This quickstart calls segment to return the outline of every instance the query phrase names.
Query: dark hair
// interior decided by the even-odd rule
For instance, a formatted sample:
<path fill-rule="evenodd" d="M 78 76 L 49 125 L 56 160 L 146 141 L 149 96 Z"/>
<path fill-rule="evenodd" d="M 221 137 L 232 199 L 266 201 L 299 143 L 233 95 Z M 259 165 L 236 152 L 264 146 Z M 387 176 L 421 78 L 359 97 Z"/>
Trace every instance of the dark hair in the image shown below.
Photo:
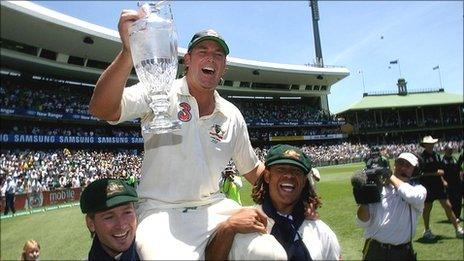
<path fill-rule="evenodd" d="M 322 205 L 321 197 L 318 196 L 313 186 L 312 187 L 308 179 L 306 179 L 304 188 L 301 193 L 300 198 L 304 203 L 313 204 L 316 210 L 318 208 Z M 265 195 L 269 193 L 269 185 L 265 182 L 264 178 L 264 174 L 262 174 L 258 179 L 253 186 L 251 195 L 253 200 L 256 204 L 262 204 Z M 268 167 L 265 168 L 268 170 Z"/>
<path fill-rule="evenodd" d="M 86 216 L 93 220 L 95 220 L 95 213 L 87 213 Z M 90 231 L 90 229 L 87 230 L 89 230 L 91 239 L 93 239 L 96 233 L 94 232 L 96 231 Z"/>

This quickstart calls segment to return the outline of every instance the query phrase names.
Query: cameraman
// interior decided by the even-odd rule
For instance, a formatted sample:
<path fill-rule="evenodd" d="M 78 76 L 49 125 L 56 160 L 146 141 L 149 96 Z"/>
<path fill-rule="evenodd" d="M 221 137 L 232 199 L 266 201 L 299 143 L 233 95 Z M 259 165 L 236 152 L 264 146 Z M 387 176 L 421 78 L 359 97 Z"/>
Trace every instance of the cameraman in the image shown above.
<path fill-rule="evenodd" d="M 380 195 L 380 202 L 360 205 L 357 212 L 357 225 L 365 229 L 364 236 L 366 239 L 363 251 L 363 260 L 391 260 L 395 259 L 412 260 L 416 260 L 411 241 L 416 230 L 418 216 L 422 213 L 426 196 L 426 190 L 421 184 L 410 184 L 408 183 L 413 175 L 417 175 L 419 170 L 419 161 L 418 157 L 411 153 L 406 152 L 399 155 L 395 162 L 393 176 L 389 170 L 387 177 L 386 183 L 382 188 Z"/>
<path fill-rule="evenodd" d="M 385 155 L 385 150 L 383 147 L 382 150 L 383 154 L 378 147 L 372 147 L 369 156 L 363 161 L 365 161 L 366 169 L 382 168 L 389 169 L 390 169 L 390 166 L 388 160 L 384 155 Z"/>

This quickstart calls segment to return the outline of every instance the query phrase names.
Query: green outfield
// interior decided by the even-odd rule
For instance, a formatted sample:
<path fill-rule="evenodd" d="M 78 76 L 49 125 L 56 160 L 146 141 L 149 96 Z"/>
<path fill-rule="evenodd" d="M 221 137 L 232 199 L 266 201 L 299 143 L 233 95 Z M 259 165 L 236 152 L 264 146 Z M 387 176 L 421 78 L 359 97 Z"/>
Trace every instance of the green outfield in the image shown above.
<path fill-rule="evenodd" d="M 32 238 L 39 241 L 42 248 L 41 259 L 81 260 L 85 258 L 89 248 L 91 240 L 84 223 L 84 217 L 77 206 L 10 218 L 1 220 L 1 243 L 0 260 L 18 260 L 21 252 L 22 246 L 26 240 Z M 350 177 L 354 170 L 361 168 L 361 164 L 351 164 L 320 168 L 322 181 L 317 184 L 319 193 L 323 200 L 323 206 L 319 211 L 321 218 L 335 231 L 341 244 L 344 260 L 359 260 L 361 256 L 361 250 L 363 245 L 362 230 L 356 227 L 355 222 L 356 205 L 351 193 Z M 433 242 L 425 242 L 420 239 L 423 229 L 423 224 L 420 220 L 414 244 L 419 260 L 463 260 L 463 241 L 455 238 L 454 230 L 452 226 L 446 219 L 445 213 L 437 201 L 431 215 L 431 225 L 434 233 L 439 235 L 437 240 Z M 246 204 L 251 204 L 250 195 L 250 186 L 246 185 L 242 190 L 242 198 Z"/>

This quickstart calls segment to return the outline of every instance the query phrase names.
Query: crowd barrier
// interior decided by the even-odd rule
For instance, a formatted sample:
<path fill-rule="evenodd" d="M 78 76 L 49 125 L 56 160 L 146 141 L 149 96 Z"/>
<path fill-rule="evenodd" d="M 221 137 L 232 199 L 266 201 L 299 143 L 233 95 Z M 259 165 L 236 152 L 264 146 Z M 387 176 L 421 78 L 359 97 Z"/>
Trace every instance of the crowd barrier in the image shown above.
<path fill-rule="evenodd" d="M 5 143 L 38 143 L 69 144 L 143 144 L 143 137 L 119 137 L 97 136 L 74 136 L 52 135 L 14 134 L 10 134 L 0 133 L 0 142 Z"/>
<path fill-rule="evenodd" d="M 15 194 L 15 207 L 16 211 L 27 210 L 61 204 L 79 201 L 82 190 L 80 186 L 79 188 L 62 188 L 49 191 L 35 192 L 20 194 Z M 1 201 L 0 208 L 2 214 L 5 208 L 5 197 L 1 197 Z"/>

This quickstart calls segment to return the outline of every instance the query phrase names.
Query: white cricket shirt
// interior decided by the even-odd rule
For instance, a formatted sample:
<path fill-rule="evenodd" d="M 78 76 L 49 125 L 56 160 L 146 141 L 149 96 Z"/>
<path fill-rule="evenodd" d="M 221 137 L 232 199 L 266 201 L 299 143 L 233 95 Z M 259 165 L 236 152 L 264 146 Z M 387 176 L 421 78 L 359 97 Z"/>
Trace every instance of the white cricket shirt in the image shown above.
<path fill-rule="evenodd" d="M 223 170 L 232 157 L 239 172 L 244 175 L 256 167 L 259 162 L 250 143 L 246 124 L 240 111 L 231 103 L 223 99 L 215 90 L 215 110 L 211 115 L 200 117 L 196 99 L 190 95 L 185 77 L 175 80 L 169 95 L 170 105 L 170 114 L 172 118 L 181 120 L 181 130 L 172 133 L 160 134 L 143 134 L 145 152 L 142 167 L 142 175 L 138 191 L 142 203 L 149 198 L 149 204 L 154 207 L 172 207 L 195 206 L 207 204 L 223 198 L 219 191 L 218 184 Z M 140 117 L 142 124 L 152 119 L 153 115 L 148 106 L 147 92 L 143 85 L 140 83 L 124 89 L 121 105 L 122 111 L 119 121 L 110 123 L 115 124 Z"/>

